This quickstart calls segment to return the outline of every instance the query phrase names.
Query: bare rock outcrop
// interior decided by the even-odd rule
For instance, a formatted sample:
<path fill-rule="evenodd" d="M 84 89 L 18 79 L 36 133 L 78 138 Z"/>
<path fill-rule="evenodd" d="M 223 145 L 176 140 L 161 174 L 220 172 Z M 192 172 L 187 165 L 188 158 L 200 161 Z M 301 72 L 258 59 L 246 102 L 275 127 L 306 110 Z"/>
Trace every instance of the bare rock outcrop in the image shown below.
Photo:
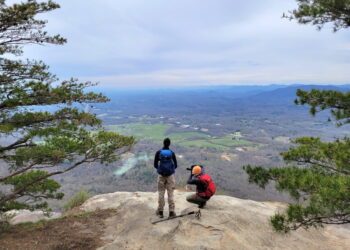
<path fill-rule="evenodd" d="M 20 210 L 11 210 L 7 212 L 6 212 L 4 218 L 8 218 L 8 222 L 13 225 L 28 222 L 33 222 L 33 223 L 37 222 L 41 220 L 46 220 L 58 218 L 61 216 L 61 213 L 53 212 L 49 212 L 51 213 L 47 214 L 42 211 L 38 211 Z"/>
<path fill-rule="evenodd" d="M 275 233 L 269 223 L 269 219 L 276 211 L 285 209 L 285 205 L 277 202 L 260 202 L 219 195 L 213 197 L 208 203 L 205 209 L 201 209 L 202 217 L 198 220 L 192 215 L 167 221 L 154 225 L 150 222 L 157 220 L 155 213 L 157 205 L 157 193 L 137 192 L 118 192 L 94 196 L 83 204 L 81 208 L 86 211 L 93 211 L 98 209 L 117 208 L 117 214 L 107 219 L 103 240 L 107 243 L 99 250 L 130 249 L 225 249 L 308 249 L 306 250 L 350 249 L 350 229 L 342 226 L 328 226 L 318 229 L 311 229 L 307 231 L 301 229 L 286 235 Z M 186 192 L 175 192 L 177 215 L 199 209 L 194 205 L 186 202 Z"/>

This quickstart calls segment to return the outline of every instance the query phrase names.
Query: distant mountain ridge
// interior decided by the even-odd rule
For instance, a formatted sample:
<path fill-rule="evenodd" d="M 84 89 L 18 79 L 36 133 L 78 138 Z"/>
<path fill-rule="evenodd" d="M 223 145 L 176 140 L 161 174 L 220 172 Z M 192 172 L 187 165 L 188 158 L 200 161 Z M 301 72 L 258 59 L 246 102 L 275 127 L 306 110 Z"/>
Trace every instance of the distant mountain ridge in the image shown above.
<path fill-rule="evenodd" d="M 293 104 L 295 99 L 297 98 L 296 93 L 297 90 L 300 89 L 305 91 L 309 91 L 313 89 L 326 90 L 346 91 L 350 91 L 350 85 L 343 85 L 339 86 L 329 85 L 295 85 L 291 86 L 285 87 L 275 89 L 273 90 L 261 92 L 247 98 L 250 100 L 254 100 L 256 102 L 272 103 L 277 104 L 283 103 L 288 104 Z"/>
<path fill-rule="evenodd" d="M 222 86 L 175 88 L 167 88 L 144 90 L 105 90 L 105 94 L 111 99 L 110 103 L 96 105 L 103 109 L 106 107 L 117 109 L 125 113 L 132 115 L 141 115 L 145 113 L 156 115 L 169 113 L 180 114 L 185 113 L 189 110 L 193 112 L 209 114 L 216 114 L 222 112 L 234 112 L 238 109 L 253 107 L 261 107 L 265 105 L 274 105 L 295 106 L 294 101 L 297 89 L 310 90 L 313 88 L 346 91 L 350 91 L 350 85 L 341 85 L 337 86 L 331 85 L 270 85 L 266 86 Z"/>

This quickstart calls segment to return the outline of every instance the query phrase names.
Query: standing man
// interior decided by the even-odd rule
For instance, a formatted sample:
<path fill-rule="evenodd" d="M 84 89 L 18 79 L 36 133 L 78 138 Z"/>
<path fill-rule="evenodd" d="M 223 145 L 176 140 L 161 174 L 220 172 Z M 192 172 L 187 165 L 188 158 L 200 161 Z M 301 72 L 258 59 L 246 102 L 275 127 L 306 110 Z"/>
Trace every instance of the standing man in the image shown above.
<path fill-rule="evenodd" d="M 207 201 L 213 196 L 216 190 L 215 184 L 214 183 L 212 179 L 209 175 L 204 173 L 203 168 L 203 166 L 199 165 L 193 165 L 190 170 L 191 170 L 191 173 L 189 178 L 187 182 L 187 184 L 194 185 L 196 185 L 196 193 L 188 196 L 187 195 L 186 199 L 188 202 L 198 204 L 199 209 L 200 208 L 204 208 L 204 205 L 205 207 Z"/>
<path fill-rule="evenodd" d="M 154 166 L 157 170 L 158 175 L 158 192 L 159 196 L 158 201 L 158 208 L 156 213 L 160 218 L 164 218 L 163 211 L 165 204 L 164 196 L 165 194 L 165 190 L 167 190 L 168 197 L 169 211 L 169 217 L 176 216 L 175 211 L 174 195 L 175 183 L 175 179 L 174 174 L 177 167 L 177 162 L 175 154 L 172 150 L 169 149 L 171 142 L 169 138 L 165 138 L 163 142 L 163 148 L 155 153 Z"/>

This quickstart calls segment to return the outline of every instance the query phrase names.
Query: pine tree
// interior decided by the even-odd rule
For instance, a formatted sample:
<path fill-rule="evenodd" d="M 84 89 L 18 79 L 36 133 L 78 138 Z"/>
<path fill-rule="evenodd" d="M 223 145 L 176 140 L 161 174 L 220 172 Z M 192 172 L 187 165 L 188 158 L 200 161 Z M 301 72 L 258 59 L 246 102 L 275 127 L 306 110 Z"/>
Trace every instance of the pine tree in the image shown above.
<path fill-rule="evenodd" d="M 256 183 L 259 187 L 263 188 L 271 181 L 275 182 L 277 190 L 287 192 L 295 199 L 296 203 L 289 205 L 285 213 L 274 215 L 271 219 L 271 223 L 276 231 L 287 232 L 291 230 L 295 230 L 301 227 L 306 228 L 312 226 L 316 227 L 325 224 L 341 224 L 350 223 L 350 138 L 339 139 L 334 142 L 322 142 L 320 138 L 308 137 L 296 138 L 295 142 L 299 147 L 292 147 L 286 152 L 281 153 L 282 157 L 290 165 L 286 167 L 275 167 L 267 169 L 260 166 L 243 166 L 249 177 L 249 183 Z"/>
<path fill-rule="evenodd" d="M 1 160 L 0 177 L 0 213 L 13 209 L 48 209 L 47 199 L 61 199 L 64 195 L 59 191 L 60 185 L 50 177 L 68 172 L 79 166 L 94 162 L 109 163 L 117 160 L 119 155 L 129 150 L 135 141 L 133 137 L 127 137 L 101 129 L 101 120 L 97 119 L 96 115 L 80 111 L 78 103 L 96 103 L 107 102 L 108 98 L 100 94 L 83 91 L 87 87 L 94 86 L 92 82 L 80 82 L 76 79 L 61 81 L 48 71 L 48 66 L 40 61 L 20 59 L 24 45 L 33 44 L 50 44 L 61 45 L 67 41 L 59 35 L 50 36 L 44 29 L 47 21 L 36 19 L 37 14 L 51 11 L 60 7 L 51 0 L 42 2 L 32 0 L 7 6 L 4 0 L 0 0 L 0 156 Z"/>
<path fill-rule="evenodd" d="M 290 11 L 288 15 L 284 14 L 283 13 L 283 17 L 293 20 L 295 19 L 301 24 L 306 24 L 310 23 L 316 26 L 319 30 L 327 23 L 333 23 L 333 30 L 336 31 L 343 28 L 348 28 L 350 25 L 350 0 L 296 0 L 298 4 L 298 9 Z"/>
<path fill-rule="evenodd" d="M 350 223 L 350 138 L 345 137 L 332 142 L 322 142 L 320 138 L 310 137 L 302 137 L 295 140 L 296 147 L 292 147 L 286 152 L 281 153 L 282 157 L 289 165 L 285 167 L 273 167 L 268 169 L 261 166 L 252 166 L 248 165 L 243 167 L 248 174 L 250 183 L 254 183 L 263 189 L 270 181 L 274 181 L 277 190 L 287 192 L 295 199 L 296 203 L 290 204 L 284 213 L 274 215 L 271 219 L 272 226 L 277 231 L 285 233 L 302 227 L 305 228 L 321 226 L 325 224 L 343 224 Z M 296 18 L 301 23 L 312 23 L 320 29 L 325 22 L 334 22 L 334 31 L 344 28 L 348 28 L 350 24 L 350 0 L 297 0 L 300 9 L 292 11 L 291 19 Z M 330 110 L 331 117 L 328 121 L 335 120 L 338 127 L 350 123 L 350 92 L 345 93 L 338 91 L 313 89 L 309 92 L 300 90 L 296 91 L 298 98 L 294 101 L 298 105 L 310 105 L 310 114 L 315 115 L 321 111 Z"/>

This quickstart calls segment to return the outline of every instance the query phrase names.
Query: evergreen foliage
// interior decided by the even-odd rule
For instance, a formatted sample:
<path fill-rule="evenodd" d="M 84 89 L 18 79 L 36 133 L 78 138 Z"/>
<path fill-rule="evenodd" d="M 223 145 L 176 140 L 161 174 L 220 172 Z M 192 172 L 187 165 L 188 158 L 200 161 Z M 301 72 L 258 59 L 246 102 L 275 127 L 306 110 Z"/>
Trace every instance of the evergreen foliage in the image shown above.
<path fill-rule="evenodd" d="M 94 86 L 92 82 L 80 82 L 76 79 L 61 81 L 48 71 L 48 66 L 42 62 L 33 60 L 12 59 L 22 55 L 23 45 L 32 44 L 63 44 L 67 41 L 59 35 L 50 36 L 45 30 L 46 21 L 36 19 L 37 14 L 51 11 L 60 7 L 51 0 L 41 2 L 30 0 L 8 6 L 4 0 L 0 0 L 0 156 L 1 160 L 0 179 L 0 213 L 13 209 L 48 209 L 45 199 L 59 199 L 63 198 L 63 193 L 59 192 L 60 185 L 49 177 L 65 173 L 72 170 L 81 165 L 89 164 L 93 162 L 110 163 L 118 159 L 119 155 L 129 150 L 135 141 L 133 137 L 126 137 L 116 133 L 101 130 L 101 121 L 93 114 L 82 112 L 78 107 L 77 103 L 94 103 L 107 102 L 108 98 L 101 94 L 83 91 L 87 87 Z M 49 105 L 53 106 L 52 112 L 45 111 Z M 91 133 L 92 129 L 99 132 Z"/>
<path fill-rule="evenodd" d="M 293 143 L 298 147 L 292 147 L 286 152 L 282 152 L 281 155 L 288 166 L 267 169 L 260 166 L 252 166 L 248 165 L 243 167 L 246 172 L 249 176 L 249 182 L 256 184 L 263 189 L 270 181 L 274 181 L 277 190 L 287 192 L 296 200 L 296 204 L 290 204 L 284 214 L 277 214 L 271 218 L 271 222 L 275 230 L 282 232 L 288 232 L 291 230 L 295 230 L 301 227 L 305 228 L 321 226 L 325 224 L 343 224 L 350 223 L 350 138 L 346 137 L 332 142 L 322 142 L 320 138 L 310 137 L 297 138 Z M 297 94 L 299 98 L 295 100 L 296 104 L 302 105 L 306 104 L 310 105 L 310 113 L 314 115 L 323 110 L 330 109 L 333 119 L 337 121 L 337 127 L 350 123 L 350 92 L 343 93 L 343 92 L 331 90 L 322 90 L 312 89 L 310 92 L 298 90 Z"/>
<path fill-rule="evenodd" d="M 301 105 L 307 104 L 310 105 L 310 113 L 313 115 L 321 111 L 329 109 L 333 119 L 337 121 L 336 125 L 339 126 L 350 123 L 350 92 L 343 92 L 331 90 L 321 90 L 313 89 L 309 92 L 298 89 L 297 92 L 297 96 L 300 98 L 295 100 L 295 103 Z M 331 121 L 331 118 L 328 119 Z"/>
<path fill-rule="evenodd" d="M 319 138 L 307 137 L 296 138 L 294 142 L 299 147 L 292 147 L 286 152 L 281 153 L 284 160 L 288 163 L 294 163 L 295 165 L 284 167 L 267 169 L 260 166 L 243 166 L 249 177 L 249 183 L 256 183 L 259 187 L 264 188 L 271 181 L 275 181 L 277 190 L 287 192 L 297 201 L 296 205 L 291 203 L 284 214 L 277 214 L 271 218 L 271 222 L 276 231 L 287 232 L 291 230 L 295 230 L 301 227 L 307 228 L 311 226 L 320 226 L 323 224 L 341 224 L 350 223 L 350 139 L 346 138 L 332 142 L 322 142 Z"/>
<path fill-rule="evenodd" d="M 254 183 L 263 189 L 271 181 L 275 182 L 277 190 L 287 192 L 298 202 L 289 205 L 285 213 L 281 214 L 277 214 L 271 218 L 271 222 L 275 230 L 282 232 L 288 232 L 291 230 L 295 230 L 301 227 L 305 228 L 321 226 L 325 224 L 343 224 L 350 223 L 350 138 L 346 137 L 332 142 L 322 142 L 320 138 L 310 137 L 302 137 L 296 139 L 293 143 L 297 144 L 297 147 L 292 147 L 286 152 L 281 153 L 284 161 L 289 164 L 287 167 L 280 167 L 267 169 L 260 166 L 244 166 L 243 168 L 249 176 L 249 182 Z M 315 115 L 321 111 L 329 109 L 333 120 L 337 121 L 337 127 L 350 123 L 350 92 L 343 93 L 343 92 L 331 90 L 321 90 L 313 89 L 310 91 L 297 90 L 298 99 L 294 102 L 299 105 L 310 105 L 310 114 Z"/>
<path fill-rule="evenodd" d="M 290 11 L 289 15 L 284 15 L 282 16 L 291 20 L 295 19 L 302 24 L 306 24 L 310 23 L 316 26 L 319 30 L 323 27 L 325 23 L 333 23 L 333 30 L 337 31 L 343 28 L 348 28 L 350 25 L 350 0 L 296 0 L 298 4 L 298 9 Z"/>
<path fill-rule="evenodd" d="M 281 232 L 288 232 L 301 227 L 305 228 L 321 226 L 325 224 L 343 224 L 350 223 L 350 138 L 337 139 L 333 142 L 322 142 L 320 138 L 308 137 L 302 137 L 295 140 L 296 147 L 292 147 L 286 152 L 281 153 L 283 158 L 289 165 L 285 167 L 276 167 L 267 169 L 260 166 L 252 166 L 248 165 L 243 167 L 249 177 L 249 182 L 254 183 L 263 189 L 271 181 L 275 182 L 277 191 L 288 192 L 297 203 L 289 205 L 285 213 L 274 215 L 271 219 L 271 223 L 275 230 Z M 300 9 L 292 11 L 289 19 L 297 19 L 299 23 L 311 23 L 321 29 L 326 22 L 334 22 L 334 31 L 350 27 L 350 0 L 297 0 Z M 350 92 L 345 93 L 338 91 L 313 89 L 309 91 L 297 90 L 298 98 L 294 101 L 298 105 L 310 105 L 310 114 L 315 115 L 321 111 L 329 109 L 333 120 L 337 121 L 336 126 L 340 126 L 350 123 Z"/>

